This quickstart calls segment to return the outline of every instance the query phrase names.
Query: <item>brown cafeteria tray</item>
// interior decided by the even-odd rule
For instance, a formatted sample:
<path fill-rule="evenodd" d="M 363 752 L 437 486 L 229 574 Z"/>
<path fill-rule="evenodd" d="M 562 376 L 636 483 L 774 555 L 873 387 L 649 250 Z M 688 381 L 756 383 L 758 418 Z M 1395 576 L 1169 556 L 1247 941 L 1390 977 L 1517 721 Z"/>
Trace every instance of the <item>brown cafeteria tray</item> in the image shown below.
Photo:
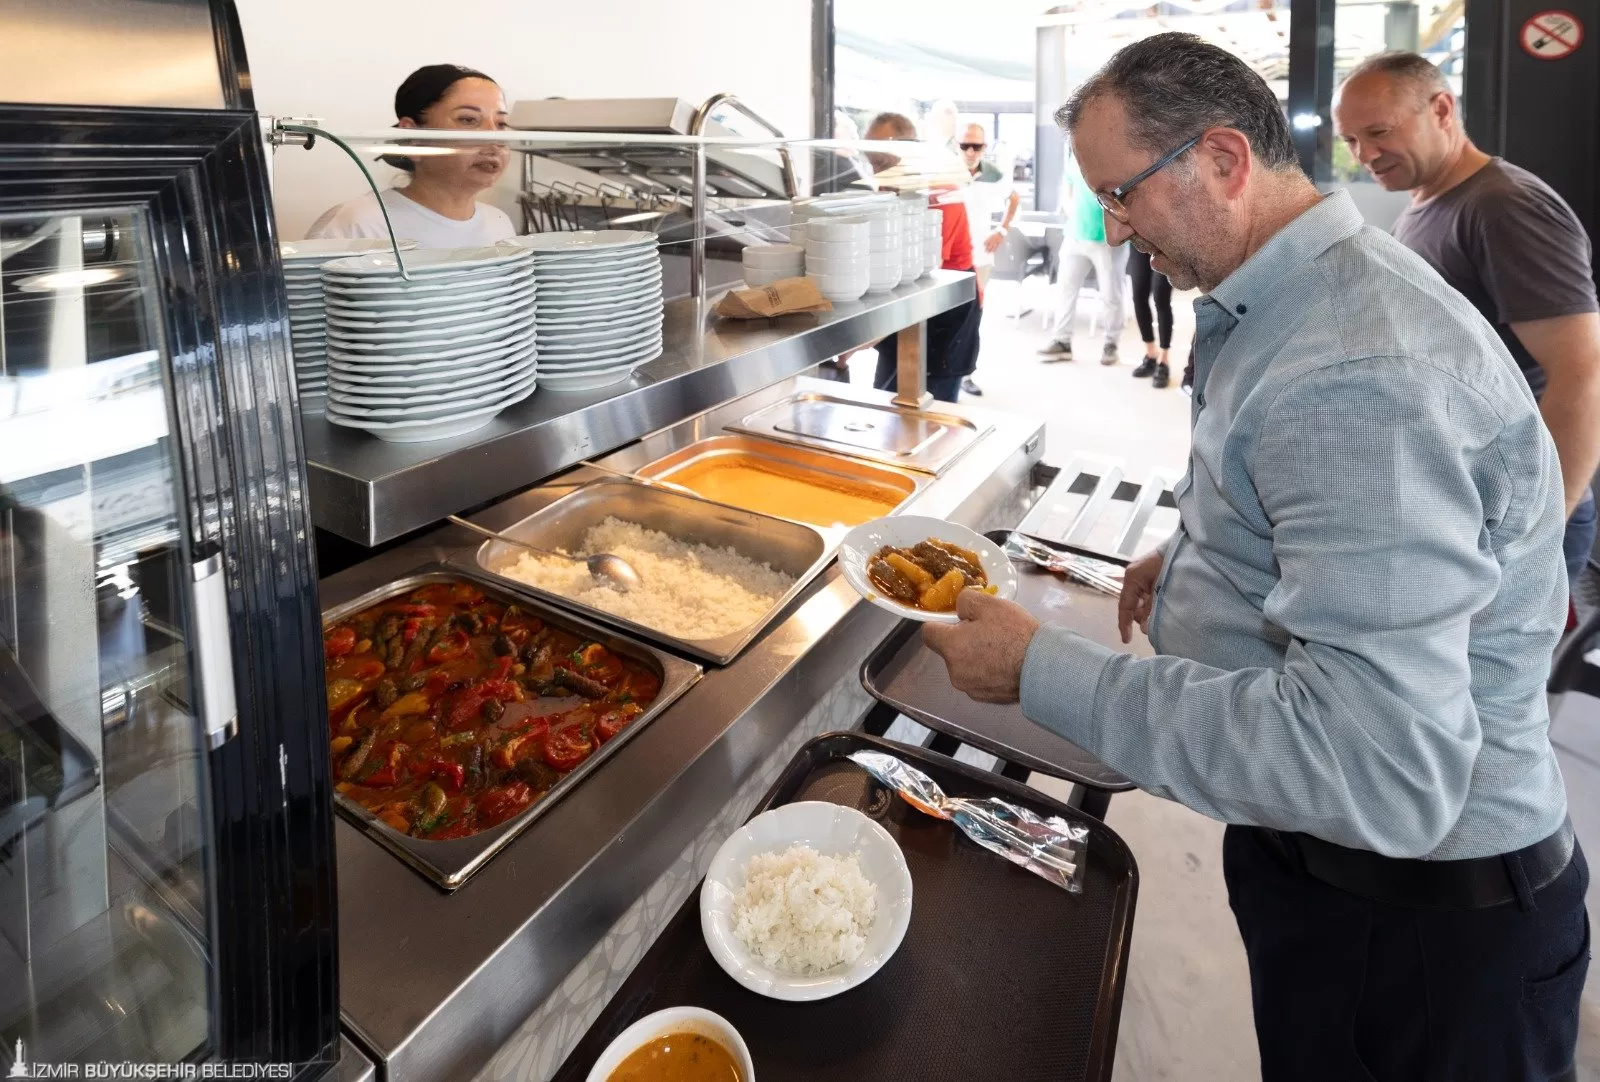
<path fill-rule="evenodd" d="M 916 722 L 1013 763 L 1084 786 L 1109 792 L 1132 790 L 1134 784 L 1083 749 L 1024 717 L 1019 704 L 1002 705 L 979 703 L 952 687 L 944 661 L 922 644 L 920 621 L 903 620 L 863 663 L 860 680 L 867 692 Z M 1105 645 L 1149 657 L 1148 643 L 1137 637 L 1133 647 L 1124 647 L 1116 637 L 1117 599 L 1071 582 L 1026 561 L 1014 561 L 1019 579 L 1016 601 L 1042 622 L 1063 625 Z M 993 531 L 988 536 L 1003 546 L 1007 531 Z"/>
<path fill-rule="evenodd" d="M 455 890 L 511 840 L 601 765 L 699 679 L 701 667 L 572 614 L 513 594 L 483 577 L 441 567 L 426 568 L 363 595 L 322 614 L 325 628 L 375 604 L 429 583 L 469 581 L 489 597 L 537 614 L 546 623 L 600 643 L 615 653 L 642 661 L 662 679 L 661 690 L 648 709 L 595 751 L 523 812 L 501 824 L 465 838 L 445 840 L 419 839 L 396 831 L 360 805 L 335 792 L 336 809 L 370 837 L 445 890 Z"/>
<path fill-rule="evenodd" d="M 1103 823 L 1016 782 L 933 753 L 853 732 L 819 736 L 802 749 L 755 811 L 799 801 L 824 800 L 856 808 L 879 822 L 897 840 L 915 884 L 910 925 L 896 953 L 866 982 L 832 998 L 806 1003 L 783 1002 L 748 991 L 723 972 L 706 947 L 700 925 L 698 891 L 687 900 L 554 1077 L 557 1082 L 581 1082 L 610 1041 L 639 1017 L 671 1006 L 694 1005 L 726 1018 L 746 1041 L 759 1082 L 926 1082 L 930 1080 L 1005 1080 L 1009 1082 L 1096 1082 L 1111 1078 L 1138 884 L 1137 864 L 1124 842 Z M 858 749 L 893 753 L 931 776 L 951 796 L 1002 797 L 1044 815 L 1059 816 L 1089 828 L 1082 894 L 1072 894 L 976 845 L 951 824 L 916 811 L 844 757 Z"/>

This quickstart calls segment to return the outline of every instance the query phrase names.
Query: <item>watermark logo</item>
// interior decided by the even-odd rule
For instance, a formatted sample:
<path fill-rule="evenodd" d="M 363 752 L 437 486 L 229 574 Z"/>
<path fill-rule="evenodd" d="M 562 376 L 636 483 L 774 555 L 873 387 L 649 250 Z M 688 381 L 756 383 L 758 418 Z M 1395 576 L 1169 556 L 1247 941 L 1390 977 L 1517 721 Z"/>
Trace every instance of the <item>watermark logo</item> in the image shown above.
<path fill-rule="evenodd" d="M 5 1076 L 6 1080 L 76 1079 L 187 1080 L 207 1079 L 230 1080 L 290 1080 L 293 1076 L 293 1065 L 288 1063 L 233 1063 L 212 1061 L 197 1063 L 186 1062 L 170 1063 L 111 1062 L 61 1063 L 30 1062 L 26 1058 L 24 1045 L 20 1037 L 15 1043 L 15 1056 Z"/>

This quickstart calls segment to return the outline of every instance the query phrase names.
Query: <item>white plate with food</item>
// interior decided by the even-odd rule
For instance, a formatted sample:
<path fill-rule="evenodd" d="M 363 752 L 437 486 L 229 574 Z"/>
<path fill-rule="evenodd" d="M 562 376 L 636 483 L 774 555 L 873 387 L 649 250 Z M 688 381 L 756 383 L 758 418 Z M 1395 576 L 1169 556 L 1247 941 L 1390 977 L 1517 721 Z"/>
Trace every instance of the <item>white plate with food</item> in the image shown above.
<path fill-rule="evenodd" d="M 972 586 L 1007 600 L 1016 596 L 1018 581 L 1015 569 L 998 545 L 968 528 L 944 520 L 920 516 L 892 516 L 855 526 L 840 542 L 839 559 L 845 578 L 859 593 L 873 603 L 901 617 L 926 622 L 959 623 L 954 601 L 962 589 Z"/>
<path fill-rule="evenodd" d="M 909 925 L 912 903 L 912 880 L 900 847 L 883 827 L 853 808 L 826 802 L 797 802 L 758 815 L 724 842 L 713 858 L 700 894 L 701 931 L 715 960 L 735 981 L 754 993 L 795 1003 L 834 996 L 862 983 L 879 971 L 899 946 Z"/>

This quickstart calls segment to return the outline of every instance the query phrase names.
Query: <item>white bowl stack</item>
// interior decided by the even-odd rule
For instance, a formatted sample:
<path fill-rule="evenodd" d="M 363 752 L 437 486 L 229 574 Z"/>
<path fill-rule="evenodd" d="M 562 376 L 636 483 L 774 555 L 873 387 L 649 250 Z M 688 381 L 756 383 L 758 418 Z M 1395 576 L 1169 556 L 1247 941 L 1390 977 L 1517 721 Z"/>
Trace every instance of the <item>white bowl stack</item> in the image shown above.
<path fill-rule="evenodd" d="M 327 328 L 328 375 L 326 417 L 331 424 L 363 430 L 389 442 L 420 442 L 462 435 L 488 424 L 498 412 L 533 393 L 538 375 L 534 329 L 536 287 L 530 253 L 498 247 L 416 250 L 402 255 L 411 280 L 400 277 L 393 254 L 354 256 L 329 261 L 321 268 Z"/>
<path fill-rule="evenodd" d="M 531 254 L 539 291 L 536 303 L 540 383 L 553 391 L 587 391 L 628 381 L 635 369 L 658 356 L 662 351 L 664 310 L 661 263 L 656 233 L 627 230 L 590 230 L 542 233 L 516 237 L 500 244 Z"/>
<path fill-rule="evenodd" d="M 340 257 L 392 250 L 389 240 L 341 238 L 281 242 L 280 251 L 286 288 L 292 345 L 298 391 L 301 396 L 322 395 L 326 388 L 326 328 L 324 318 L 321 267 L 324 262 Z M 415 241 L 401 241 L 401 249 L 415 249 Z"/>
<path fill-rule="evenodd" d="M 943 213 L 936 209 L 929 209 L 924 212 L 924 264 L 923 275 L 930 274 L 942 265 Z"/>
<path fill-rule="evenodd" d="M 743 279 L 749 287 L 762 287 L 787 278 L 801 277 L 804 273 L 804 248 L 792 244 L 745 246 L 742 255 Z"/>
<path fill-rule="evenodd" d="M 871 275 L 868 292 L 882 292 L 892 290 L 900 284 L 903 272 L 903 249 L 904 239 L 903 218 L 896 199 L 894 203 L 875 205 L 862 210 L 871 223 L 870 260 Z"/>
<path fill-rule="evenodd" d="M 903 247 L 901 282 L 913 281 L 925 273 L 924 261 L 925 227 L 922 215 L 927 205 L 927 193 L 922 191 L 905 191 L 900 194 L 899 208 L 902 218 Z"/>
<path fill-rule="evenodd" d="M 814 280 L 821 294 L 830 301 L 855 301 L 866 293 L 871 283 L 870 257 L 871 223 L 865 216 L 827 216 L 811 219 L 806 230 L 805 268 L 807 276 Z"/>

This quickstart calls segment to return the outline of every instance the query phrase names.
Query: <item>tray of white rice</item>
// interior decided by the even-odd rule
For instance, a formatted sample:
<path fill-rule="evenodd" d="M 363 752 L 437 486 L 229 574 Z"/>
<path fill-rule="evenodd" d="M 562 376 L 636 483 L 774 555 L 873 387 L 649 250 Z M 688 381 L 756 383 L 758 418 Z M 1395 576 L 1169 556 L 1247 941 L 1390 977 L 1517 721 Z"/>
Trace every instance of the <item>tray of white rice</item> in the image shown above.
<path fill-rule="evenodd" d="M 1103 822 L 1019 782 L 923 749 L 850 732 L 821 735 L 802 747 L 758 804 L 751 820 L 713 856 L 703 885 L 670 919 L 554 1075 L 551 1082 L 582 1082 L 610 1042 L 639 1019 L 666 1008 L 688 1006 L 714 1012 L 741 1035 L 759 1082 L 925 1082 L 929 1080 L 1004 1080 L 1008 1082 L 1106 1082 L 1112 1075 L 1138 886 L 1138 868 L 1125 842 Z M 919 811 L 849 758 L 864 749 L 890 755 L 926 774 L 950 797 L 1001 798 L 1046 818 L 1058 816 L 1085 829 L 1081 893 L 1073 893 L 973 841 L 956 824 Z M 757 970 L 791 986 L 845 978 L 849 987 L 825 989 L 821 997 L 784 996 L 752 982 Z"/>
<path fill-rule="evenodd" d="M 469 562 L 513 587 L 717 664 L 730 662 L 832 558 L 823 534 L 809 526 L 718 504 L 683 493 L 620 479 L 588 483 L 501 532 L 544 549 L 578 557 L 609 552 L 627 561 L 639 574 L 643 584 L 623 592 L 593 579 L 582 562 L 538 555 L 500 541 L 486 541 L 474 550 Z"/>

